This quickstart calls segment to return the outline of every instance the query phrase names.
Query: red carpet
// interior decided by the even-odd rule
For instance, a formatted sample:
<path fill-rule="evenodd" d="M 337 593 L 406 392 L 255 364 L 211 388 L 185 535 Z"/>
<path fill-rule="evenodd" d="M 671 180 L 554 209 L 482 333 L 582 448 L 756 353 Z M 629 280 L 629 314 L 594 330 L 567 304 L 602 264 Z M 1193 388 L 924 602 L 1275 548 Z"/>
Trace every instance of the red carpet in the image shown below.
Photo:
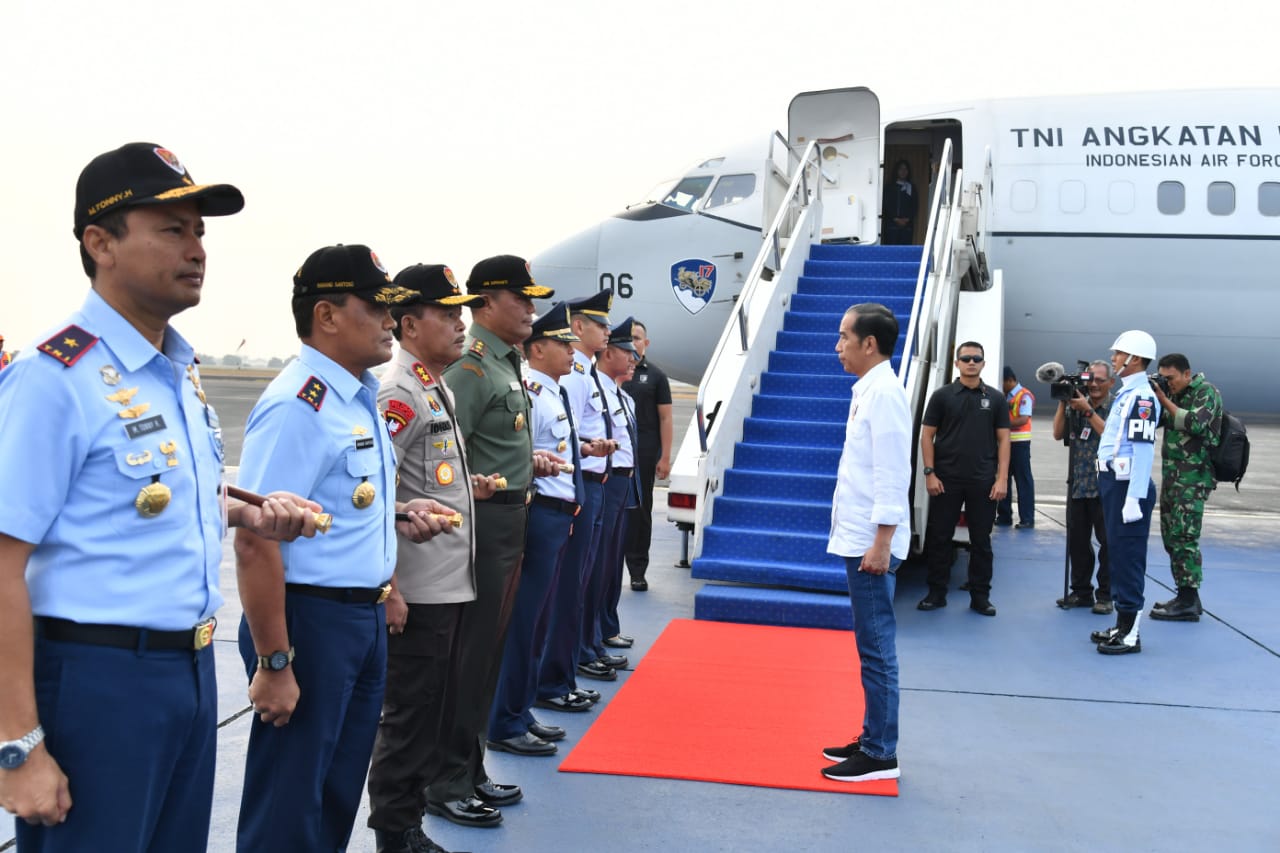
<path fill-rule="evenodd" d="M 898 779 L 846 784 L 826 779 L 819 771 L 832 763 L 822 757 L 823 747 L 845 743 L 859 733 L 863 710 L 858 661 L 853 635 L 849 632 L 674 619 L 560 767 L 562 771 L 672 778 L 793 789 L 898 796 Z"/>

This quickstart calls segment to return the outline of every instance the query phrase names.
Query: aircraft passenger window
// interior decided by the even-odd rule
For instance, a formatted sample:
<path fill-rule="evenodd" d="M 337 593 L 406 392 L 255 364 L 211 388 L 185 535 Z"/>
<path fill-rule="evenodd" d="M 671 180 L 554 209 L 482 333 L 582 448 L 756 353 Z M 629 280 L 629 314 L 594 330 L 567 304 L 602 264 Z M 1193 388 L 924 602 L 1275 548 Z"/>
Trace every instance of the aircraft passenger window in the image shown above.
<path fill-rule="evenodd" d="M 1037 201 L 1037 188 L 1035 182 L 1027 180 L 1017 180 L 1012 183 L 1011 190 L 1010 207 L 1017 212 L 1031 212 L 1035 209 Z"/>
<path fill-rule="evenodd" d="M 1111 213 L 1118 214 L 1129 214 L 1133 212 L 1135 205 L 1136 191 L 1133 183 L 1126 181 L 1115 181 L 1110 184 L 1108 190 L 1108 206 Z"/>
<path fill-rule="evenodd" d="M 1280 182 L 1264 182 L 1259 186 L 1258 201 L 1259 212 L 1265 216 L 1280 216 Z"/>
<path fill-rule="evenodd" d="M 704 206 L 704 209 L 712 208 L 734 203 L 741 201 L 751 196 L 755 188 L 756 178 L 755 174 L 740 174 L 736 175 L 725 175 L 720 178 Z"/>
<path fill-rule="evenodd" d="M 685 210 L 692 210 L 693 206 L 705 193 L 712 181 L 712 176 L 700 176 L 698 177 L 687 177 L 681 180 L 675 188 L 671 190 L 663 200 L 661 204 Z"/>
<path fill-rule="evenodd" d="M 1061 212 L 1074 214 L 1084 212 L 1086 196 L 1084 182 L 1075 180 L 1061 182 L 1059 193 L 1059 203 Z"/>
<path fill-rule="evenodd" d="M 1159 184 L 1157 190 L 1157 206 L 1160 213 L 1172 215 L 1182 213 L 1185 208 L 1185 188 L 1182 183 L 1175 181 L 1164 181 Z"/>
<path fill-rule="evenodd" d="M 1209 212 L 1214 215 L 1229 215 L 1234 212 L 1236 204 L 1234 184 L 1227 182 L 1211 182 L 1208 188 L 1207 200 Z"/>

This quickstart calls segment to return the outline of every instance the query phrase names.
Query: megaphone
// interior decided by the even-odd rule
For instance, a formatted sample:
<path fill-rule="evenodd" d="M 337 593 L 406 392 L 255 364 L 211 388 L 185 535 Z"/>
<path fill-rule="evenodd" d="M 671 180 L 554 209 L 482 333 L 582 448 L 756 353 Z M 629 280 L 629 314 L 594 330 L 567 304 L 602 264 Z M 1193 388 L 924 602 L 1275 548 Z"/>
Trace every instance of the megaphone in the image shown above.
<path fill-rule="evenodd" d="M 1038 367 L 1035 374 L 1038 381 L 1047 384 L 1052 384 L 1064 378 L 1065 374 L 1065 368 L 1060 362 L 1048 362 Z"/>

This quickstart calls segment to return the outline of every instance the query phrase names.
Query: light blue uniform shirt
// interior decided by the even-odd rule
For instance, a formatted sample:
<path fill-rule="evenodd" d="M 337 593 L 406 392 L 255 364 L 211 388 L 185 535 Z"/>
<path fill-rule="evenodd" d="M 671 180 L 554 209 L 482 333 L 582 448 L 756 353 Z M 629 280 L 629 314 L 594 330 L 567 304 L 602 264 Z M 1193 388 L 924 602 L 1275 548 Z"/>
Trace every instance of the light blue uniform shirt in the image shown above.
<path fill-rule="evenodd" d="M 566 459 L 572 459 L 572 445 L 578 441 L 563 404 L 558 383 L 548 375 L 530 367 L 526 384 L 532 406 L 532 437 L 534 450 L 545 450 Z M 537 477 L 534 481 L 536 491 L 540 494 L 567 501 L 575 502 L 581 499 L 575 493 L 575 484 L 573 475 L 561 474 L 557 476 Z"/>
<path fill-rule="evenodd" d="M 614 467 L 635 467 L 635 457 L 631 439 L 635 427 L 630 415 L 631 407 L 635 404 L 628 400 L 625 408 L 622 399 L 623 392 L 612 378 L 602 372 L 599 375 L 601 385 L 605 393 L 606 402 L 613 427 L 613 439 L 618 442 L 618 449 L 611 455 Z"/>
<path fill-rule="evenodd" d="M 1155 397 L 1145 372 L 1138 372 L 1125 377 L 1108 414 L 1099 442 L 1097 458 L 1101 462 L 1111 463 L 1118 480 L 1128 480 L 1127 498 L 1143 500 L 1147 495 L 1154 455 L 1156 426 L 1160 418 L 1161 408 Z"/>
<path fill-rule="evenodd" d="M 584 440 L 607 438 L 604 420 L 606 408 L 602 395 L 592 375 L 592 362 L 583 352 L 574 349 L 574 364 L 570 372 L 560 379 L 560 384 L 568 394 L 579 436 Z M 598 473 L 606 472 L 608 457 L 584 456 L 581 461 L 583 470 Z"/>
<path fill-rule="evenodd" d="M 395 476 L 396 465 L 389 432 L 377 408 L 378 380 L 367 369 L 359 379 L 316 349 L 303 344 L 299 358 L 288 364 L 266 389 L 247 420 L 238 483 L 243 487 L 261 494 L 282 490 L 309 497 L 334 516 L 329 533 L 280 545 L 287 582 L 332 587 L 377 587 L 391 579 L 397 551 L 394 526 Z M 377 491 L 372 504 L 360 510 L 352 502 L 357 486 L 366 481 Z"/>
<path fill-rule="evenodd" d="M 173 328 L 168 328 L 161 353 L 93 290 L 68 322 L 99 340 L 69 332 L 50 339 L 52 346 L 77 359 L 70 366 L 30 345 L 0 377 L 0 490 L 6 497 L 0 521 L 1 532 L 36 546 L 27 564 L 26 578 L 34 614 L 86 623 L 123 625 L 161 630 L 184 630 L 213 614 L 223 601 L 218 586 L 223 531 L 219 495 L 222 466 L 221 440 L 215 413 L 198 399 L 193 349 Z M 170 503 L 156 517 L 145 518 L 134 505 L 140 490 L 154 480 L 171 490 Z"/>

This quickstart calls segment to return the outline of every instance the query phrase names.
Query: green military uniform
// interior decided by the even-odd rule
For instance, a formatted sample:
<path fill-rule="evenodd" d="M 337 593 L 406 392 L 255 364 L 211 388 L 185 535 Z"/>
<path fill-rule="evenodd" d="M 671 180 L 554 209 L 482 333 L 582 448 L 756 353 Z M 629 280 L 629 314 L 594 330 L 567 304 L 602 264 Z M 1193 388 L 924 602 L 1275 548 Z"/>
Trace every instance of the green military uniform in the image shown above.
<path fill-rule="evenodd" d="M 1161 413 L 1160 424 L 1165 428 L 1162 449 L 1162 478 L 1160 498 L 1162 540 L 1170 559 L 1172 575 L 1177 588 L 1199 588 L 1202 578 L 1202 559 L 1198 543 L 1200 535 L 1205 502 L 1215 485 L 1210 456 L 1219 441 L 1223 412 L 1219 391 L 1204 379 L 1203 374 L 1196 374 L 1186 388 L 1169 398 L 1179 411 L 1172 417 L 1167 408 Z"/>

